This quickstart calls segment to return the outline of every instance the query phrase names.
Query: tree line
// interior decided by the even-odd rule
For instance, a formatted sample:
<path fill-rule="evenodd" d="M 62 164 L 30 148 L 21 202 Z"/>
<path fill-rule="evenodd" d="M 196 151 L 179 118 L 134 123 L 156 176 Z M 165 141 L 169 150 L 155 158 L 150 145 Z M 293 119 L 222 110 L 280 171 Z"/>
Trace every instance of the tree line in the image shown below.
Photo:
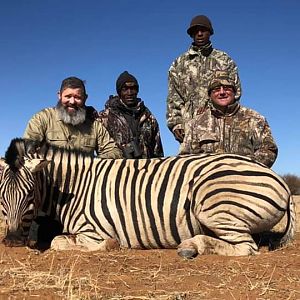
<path fill-rule="evenodd" d="M 282 177 L 285 181 L 289 187 L 293 195 L 300 195 L 300 177 L 293 174 L 287 173 L 288 174 L 284 174 Z"/>

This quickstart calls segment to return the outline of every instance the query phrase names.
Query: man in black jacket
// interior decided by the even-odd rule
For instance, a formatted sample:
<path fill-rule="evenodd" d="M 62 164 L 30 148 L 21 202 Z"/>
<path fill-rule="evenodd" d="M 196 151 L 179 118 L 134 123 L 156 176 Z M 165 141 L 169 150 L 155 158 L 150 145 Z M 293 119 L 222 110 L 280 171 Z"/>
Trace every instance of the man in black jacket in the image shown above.
<path fill-rule="evenodd" d="M 116 86 L 117 96 L 110 96 L 105 105 L 105 109 L 99 113 L 99 117 L 108 131 L 110 135 L 114 140 L 119 148 L 123 151 L 123 156 L 126 158 L 148 158 L 161 157 L 164 155 L 160 136 L 159 126 L 156 119 L 141 99 L 137 97 L 139 90 L 139 85 L 137 79 L 126 71 L 121 73 L 116 82 Z"/>

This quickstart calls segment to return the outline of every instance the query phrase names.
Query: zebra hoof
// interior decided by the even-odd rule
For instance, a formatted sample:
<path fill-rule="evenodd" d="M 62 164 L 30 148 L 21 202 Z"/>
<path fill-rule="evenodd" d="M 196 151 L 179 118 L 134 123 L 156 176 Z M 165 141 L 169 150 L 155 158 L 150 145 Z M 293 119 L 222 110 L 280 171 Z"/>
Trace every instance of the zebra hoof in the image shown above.
<path fill-rule="evenodd" d="M 198 253 L 196 253 L 198 252 L 194 249 L 189 248 L 191 249 L 184 248 L 186 249 L 178 249 L 177 251 L 178 255 L 182 257 L 187 259 L 191 259 L 196 257 Z"/>
<path fill-rule="evenodd" d="M 118 250 L 120 249 L 120 245 L 118 241 L 115 239 L 112 238 L 108 239 L 104 241 L 105 243 L 105 250 L 108 251 L 114 250 Z"/>

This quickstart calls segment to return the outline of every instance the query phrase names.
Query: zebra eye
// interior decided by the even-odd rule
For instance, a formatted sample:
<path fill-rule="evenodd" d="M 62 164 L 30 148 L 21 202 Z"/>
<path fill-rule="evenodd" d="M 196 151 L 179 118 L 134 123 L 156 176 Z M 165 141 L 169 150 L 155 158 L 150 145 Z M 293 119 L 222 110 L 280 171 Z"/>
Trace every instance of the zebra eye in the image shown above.
<path fill-rule="evenodd" d="M 29 197 L 33 197 L 34 193 L 34 190 L 33 189 L 29 191 L 28 196 Z"/>

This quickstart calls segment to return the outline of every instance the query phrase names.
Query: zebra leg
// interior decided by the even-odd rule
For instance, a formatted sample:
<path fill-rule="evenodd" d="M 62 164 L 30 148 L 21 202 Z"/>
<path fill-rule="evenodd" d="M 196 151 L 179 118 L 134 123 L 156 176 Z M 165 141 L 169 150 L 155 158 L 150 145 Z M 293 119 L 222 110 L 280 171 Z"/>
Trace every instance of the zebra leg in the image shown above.
<path fill-rule="evenodd" d="M 183 241 L 178 247 L 177 251 L 179 255 L 185 258 L 192 258 L 199 254 L 214 254 L 226 256 L 239 256 L 254 255 L 259 253 L 258 248 L 251 236 L 247 234 L 248 236 L 245 235 L 247 241 L 234 244 L 229 243 L 229 242 L 212 237 L 204 235 L 197 235 L 192 238 Z"/>
<path fill-rule="evenodd" d="M 119 249 L 120 246 L 117 240 L 111 238 L 101 241 L 97 241 L 89 237 L 83 233 L 73 235 L 61 235 L 57 236 L 52 240 L 51 245 L 51 249 L 59 251 L 62 250 L 75 250 L 87 252 L 92 251 L 109 251 L 115 249 Z"/>

